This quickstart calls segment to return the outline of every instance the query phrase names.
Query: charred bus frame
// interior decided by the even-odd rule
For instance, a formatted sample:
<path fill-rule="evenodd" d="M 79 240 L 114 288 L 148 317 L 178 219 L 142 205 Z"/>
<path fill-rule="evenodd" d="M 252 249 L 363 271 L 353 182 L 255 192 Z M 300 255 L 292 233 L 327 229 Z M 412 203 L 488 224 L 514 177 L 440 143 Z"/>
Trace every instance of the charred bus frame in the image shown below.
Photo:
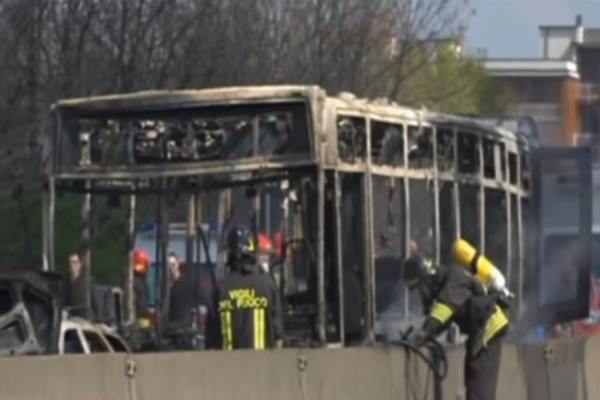
<path fill-rule="evenodd" d="M 169 191 L 187 194 L 188 259 L 194 259 L 192 242 L 199 233 L 198 225 L 207 219 L 209 198 L 199 202 L 200 193 L 218 189 L 216 218 L 221 228 L 229 222 L 227 214 L 236 198 L 231 189 L 240 186 L 252 192 L 244 210 L 253 212 L 254 229 L 259 229 L 261 212 L 271 221 L 270 201 L 276 198 L 282 211 L 277 221 L 263 224 L 280 224 L 287 240 L 284 275 L 290 281 L 305 280 L 291 288 L 282 288 L 290 316 L 304 313 L 313 338 L 321 344 L 346 342 L 357 300 L 360 306 L 358 322 L 361 332 L 353 339 L 362 342 L 375 340 L 377 319 L 396 304 L 401 319 L 409 318 L 411 301 L 399 284 L 401 263 L 406 256 L 410 240 L 417 240 L 424 252 L 438 262 L 446 261 L 450 243 L 457 237 L 465 237 L 498 260 L 519 300 L 523 295 L 525 276 L 525 205 L 529 199 L 528 141 L 509 131 L 471 119 L 406 108 L 384 101 L 370 102 L 345 94 L 333 98 L 315 86 L 273 86 L 142 93 L 63 100 L 53 106 L 56 122 L 44 212 L 44 263 L 47 270 L 54 270 L 56 191 L 74 191 L 84 194 L 81 231 L 85 264 L 90 266 L 90 211 L 92 195 L 114 194 L 129 196 L 129 251 L 133 251 L 136 197 L 156 193 L 160 199 Z M 163 141 L 157 154 L 144 158 L 135 156 L 137 136 L 142 131 L 143 140 Z M 168 244 L 167 217 L 163 211 L 159 216 L 160 244 L 156 257 L 165 263 Z M 129 321 L 133 321 L 132 272 L 127 275 Z M 262 197 L 263 184 L 282 195 Z M 247 141 L 248 148 L 239 150 L 239 141 Z M 141 122 L 153 120 L 149 129 Z M 358 293 L 344 293 L 359 286 Z M 352 275 L 355 285 L 346 281 Z M 177 139 L 168 137 L 178 131 Z"/>

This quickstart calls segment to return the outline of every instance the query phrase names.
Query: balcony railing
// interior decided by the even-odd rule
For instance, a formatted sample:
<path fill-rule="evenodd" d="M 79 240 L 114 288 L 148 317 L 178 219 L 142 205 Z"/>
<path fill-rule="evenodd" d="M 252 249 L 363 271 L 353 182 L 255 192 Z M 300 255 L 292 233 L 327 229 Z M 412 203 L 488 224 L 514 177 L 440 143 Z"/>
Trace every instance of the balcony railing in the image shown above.
<path fill-rule="evenodd" d="M 589 132 L 584 133 L 579 133 L 575 134 L 574 138 L 574 142 L 573 144 L 577 146 L 581 146 L 600 147 L 600 132 L 595 133 Z"/>
<path fill-rule="evenodd" d="M 562 117 L 562 113 L 561 111 L 560 104 L 554 103 L 538 103 L 524 102 L 520 103 L 516 106 L 516 110 L 519 115 L 529 116 L 540 122 L 551 122 L 560 121 Z"/>
<path fill-rule="evenodd" d="M 581 83 L 581 95 L 580 97 L 582 101 L 587 102 L 596 102 L 600 101 L 600 84 L 594 83 Z"/>

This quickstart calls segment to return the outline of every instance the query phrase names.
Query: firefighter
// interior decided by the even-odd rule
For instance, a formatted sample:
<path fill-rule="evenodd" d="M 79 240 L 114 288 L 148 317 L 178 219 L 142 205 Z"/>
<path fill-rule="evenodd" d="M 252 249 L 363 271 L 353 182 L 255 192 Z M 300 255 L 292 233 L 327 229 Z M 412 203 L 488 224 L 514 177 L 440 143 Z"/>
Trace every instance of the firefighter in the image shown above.
<path fill-rule="evenodd" d="M 271 240 L 266 233 L 259 233 L 257 236 L 258 247 L 257 252 L 257 262 L 260 272 L 267 274 L 271 273 L 270 269 L 271 257 L 273 253 L 273 245 Z"/>
<path fill-rule="evenodd" d="M 146 276 L 149 270 L 150 262 L 150 256 L 145 250 L 135 250 L 132 255 L 134 276 L 133 277 L 133 287 L 135 303 L 135 310 L 139 328 L 144 329 L 150 328 L 150 324 L 147 295 L 147 287 Z"/>
<path fill-rule="evenodd" d="M 229 271 L 222 281 L 219 292 L 220 298 L 219 305 L 222 333 L 222 346 L 224 350 L 243 349 L 254 349 L 258 350 L 281 346 L 282 331 L 281 308 L 279 296 L 273 281 L 269 275 L 261 273 L 256 261 L 256 244 L 253 237 L 247 229 L 240 227 L 231 230 L 227 237 L 227 266 Z"/>
<path fill-rule="evenodd" d="M 421 256 L 411 250 L 412 255 L 404 263 L 404 279 L 409 288 L 418 290 L 427 316 L 422 327 L 411 339 L 414 345 L 423 346 L 447 328 L 452 321 L 456 322 L 462 332 L 468 336 L 465 359 L 464 378 L 468 400 L 493 400 L 495 397 L 501 352 L 502 338 L 509 325 L 506 307 L 508 303 L 501 293 L 493 288 L 487 288 L 474 272 L 462 267 L 461 248 L 465 241 L 456 241 L 454 248 L 454 255 L 456 263 L 449 266 L 428 267 Z M 470 261 L 476 266 L 478 256 Z"/>

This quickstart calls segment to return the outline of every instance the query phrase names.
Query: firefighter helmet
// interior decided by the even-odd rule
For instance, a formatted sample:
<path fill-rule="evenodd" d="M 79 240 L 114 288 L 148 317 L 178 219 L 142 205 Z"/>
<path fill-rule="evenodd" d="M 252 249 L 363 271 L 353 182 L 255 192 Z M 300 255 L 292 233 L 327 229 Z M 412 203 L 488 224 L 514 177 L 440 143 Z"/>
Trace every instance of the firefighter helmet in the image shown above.
<path fill-rule="evenodd" d="M 142 274 L 146 274 L 149 270 L 150 258 L 148 253 L 144 250 L 135 250 L 132 257 L 133 259 L 133 267 L 135 272 Z"/>
<path fill-rule="evenodd" d="M 257 236 L 258 247 L 258 251 L 262 253 L 270 254 L 273 250 L 273 244 L 271 240 L 267 234 L 265 233 L 259 233 Z"/>
<path fill-rule="evenodd" d="M 233 260 L 238 260 L 244 258 L 255 260 L 256 248 L 253 235 L 249 230 L 244 227 L 234 227 L 229 232 L 227 238 L 227 247 L 229 254 L 229 258 Z"/>

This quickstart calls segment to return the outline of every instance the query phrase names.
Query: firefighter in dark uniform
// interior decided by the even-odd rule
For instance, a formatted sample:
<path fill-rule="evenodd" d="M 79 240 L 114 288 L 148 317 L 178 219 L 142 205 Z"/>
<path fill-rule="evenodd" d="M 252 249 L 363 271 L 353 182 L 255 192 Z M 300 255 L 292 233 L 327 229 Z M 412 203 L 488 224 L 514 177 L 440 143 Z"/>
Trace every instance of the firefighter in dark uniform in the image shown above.
<path fill-rule="evenodd" d="M 133 253 L 133 289 L 135 305 L 135 311 L 139 329 L 146 329 L 150 328 L 149 311 L 147 295 L 148 293 L 146 278 L 150 264 L 150 256 L 145 250 L 135 250 Z"/>
<path fill-rule="evenodd" d="M 458 265 L 431 267 L 423 258 L 413 253 L 404 265 L 404 279 L 409 288 L 419 291 L 427 317 L 422 327 L 411 339 L 416 346 L 422 346 L 437 336 L 448 327 L 451 322 L 455 322 L 463 333 L 468 335 L 465 358 L 464 377 L 467 395 L 467 400 L 494 400 L 495 396 L 501 355 L 502 337 L 508 328 L 509 322 L 506 309 L 508 300 L 504 296 L 489 289 L 470 271 Z"/>
<path fill-rule="evenodd" d="M 252 234 L 246 228 L 234 228 L 228 233 L 227 242 L 228 257 L 227 261 L 228 273 L 224 278 L 219 289 L 219 311 L 221 323 L 222 345 L 224 350 L 243 349 L 254 349 L 259 350 L 281 346 L 282 324 L 281 306 L 278 292 L 271 277 L 266 274 L 261 273 L 256 261 L 256 245 Z"/>

